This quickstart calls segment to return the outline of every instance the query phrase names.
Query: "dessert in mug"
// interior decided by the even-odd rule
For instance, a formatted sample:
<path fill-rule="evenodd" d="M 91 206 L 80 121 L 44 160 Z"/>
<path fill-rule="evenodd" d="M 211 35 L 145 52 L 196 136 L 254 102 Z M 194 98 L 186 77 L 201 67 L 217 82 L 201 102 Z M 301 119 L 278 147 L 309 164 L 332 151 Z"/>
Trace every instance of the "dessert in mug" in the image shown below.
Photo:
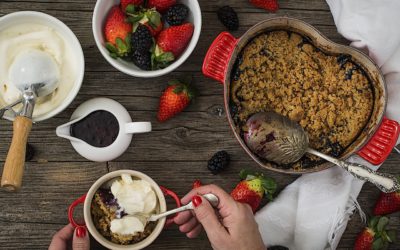
<path fill-rule="evenodd" d="M 93 221 L 96 228 L 105 238 L 115 243 L 124 245 L 136 243 L 144 239 L 151 234 L 156 225 L 156 222 L 147 222 L 145 217 L 156 212 L 158 208 L 158 199 L 155 192 L 147 181 L 139 179 L 133 179 L 131 175 L 122 173 L 121 177 L 113 181 L 110 187 L 102 187 L 96 192 L 91 205 L 91 212 Z"/>
<path fill-rule="evenodd" d="M 374 94 L 370 80 L 363 68 L 353 61 L 350 55 L 338 54 L 328 54 L 313 45 L 309 39 L 295 32 L 278 30 L 258 35 L 248 43 L 239 55 L 232 75 L 231 98 L 231 113 L 234 121 L 242 133 L 247 131 L 246 122 L 251 115 L 258 112 L 271 110 L 283 115 L 300 124 L 308 134 L 311 147 L 330 155 L 338 157 L 356 139 L 366 125 L 372 113 Z M 304 156 L 300 161 L 288 166 L 279 166 L 289 168 L 298 169 L 310 167 L 319 163 L 318 157 Z"/>

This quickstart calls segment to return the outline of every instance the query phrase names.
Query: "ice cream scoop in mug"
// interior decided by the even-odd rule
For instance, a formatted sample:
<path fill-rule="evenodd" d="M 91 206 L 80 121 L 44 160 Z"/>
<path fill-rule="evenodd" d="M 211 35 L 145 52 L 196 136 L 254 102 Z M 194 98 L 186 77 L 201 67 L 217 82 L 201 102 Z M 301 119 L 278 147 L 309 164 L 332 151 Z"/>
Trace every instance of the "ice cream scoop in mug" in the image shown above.
<path fill-rule="evenodd" d="M 152 127 L 150 122 L 133 122 L 127 110 L 119 103 L 114 100 L 107 98 L 95 98 L 90 100 L 89 100 L 79 106 L 72 115 L 70 122 L 60 126 L 56 129 L 57 136 L 70 140 L 71 143 L 75 150 L 82 156 L 89 160 L 99 162 L 111 161 L 124 153 L 129 146 L 131 142 L 133 134 L 151 132 Z M 98 147 L 91 145 L 83 140 L 73 136 L 70 129 L 76 124 L 97 111 L 105 111 L 111 113 L 118 122 L 119 130 L 115 138 L 111 144 L 103 147 Z M 96 134 L 95 136 L 101 136 Z"/>

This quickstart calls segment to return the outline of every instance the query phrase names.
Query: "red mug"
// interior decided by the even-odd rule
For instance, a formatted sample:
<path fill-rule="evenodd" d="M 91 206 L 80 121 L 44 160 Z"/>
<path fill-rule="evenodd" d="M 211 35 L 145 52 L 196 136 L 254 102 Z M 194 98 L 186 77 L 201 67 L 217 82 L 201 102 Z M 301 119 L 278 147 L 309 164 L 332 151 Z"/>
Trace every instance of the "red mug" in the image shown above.
<path fill-rule="evenodd" d="M 97 190 L 106 183 L 110 183 L 111 180 L 118 178 L 123 174 L 128 174 L 137 179 L 145 180 L 147 182 L 151 185 L 158 199 L 159 214 L 160 213 L 167 211 L 165 196 L 171 196 L 175 201 L 177 207 L 182 206 L 179 197 L 172 191 L 162 186 L 160 186 L 152 179 L 148 176 L 140 172 L 132 170 L 120 170 L 118 171 L 110 172 L 99 179 L 92 185 L 87 194 L 83 195 L 77 199 L 69 206 L 68 213 L 68 217 L 71 224 L 75 227 L 83 227 L 87 228 L 91 235 L 102 245 L 110 249 L 127 249 L 128 246 L 130 250 L 144 248 L 152 243 L 158 236 L 161 232 L 163 228 L 167 227 L 173 224 L 173 220 L 175 215 L 167 219 L 163 218 L 159 219 L 154 229 L 150 235 L 141 241 L 130 245 L 120 245 L 112 242 L 104 237 L 99 233 L 94 225 L 91 214 L 91 206 L 92 200 Z M 83 203 L 84 209 L 84 224 L 77 223 L 73 217 L 74 210 L 78 205 Z"/>

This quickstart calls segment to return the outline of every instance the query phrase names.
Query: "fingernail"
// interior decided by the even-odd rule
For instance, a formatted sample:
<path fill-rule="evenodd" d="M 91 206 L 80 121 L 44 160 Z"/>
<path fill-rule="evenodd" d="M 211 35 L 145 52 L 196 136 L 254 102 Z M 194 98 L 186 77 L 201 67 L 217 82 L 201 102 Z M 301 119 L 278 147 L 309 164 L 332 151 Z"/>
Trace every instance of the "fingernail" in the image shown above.
<path fill-rule="evenodd" d="M 202 203 L 202 198 L 199 196 L 197 195 L 192 197 L 192 201 L 194 206 L 197 207 Z"/>
<path fill-rule="evenodd" d="M 84 227 L 77 227 L 76 232 L 76 236 L 80 238 L 82 238 L 86 236 L 86 228 Z"/>

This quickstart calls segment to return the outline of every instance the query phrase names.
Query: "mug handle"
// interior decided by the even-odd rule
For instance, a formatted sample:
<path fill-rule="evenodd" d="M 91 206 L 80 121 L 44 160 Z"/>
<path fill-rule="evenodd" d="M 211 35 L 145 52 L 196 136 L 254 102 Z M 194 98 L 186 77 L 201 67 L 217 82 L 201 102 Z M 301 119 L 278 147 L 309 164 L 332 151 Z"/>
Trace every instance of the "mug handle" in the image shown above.
<path fill-rule="evenodd" d="M 75 207 L 84 202 L 86 198 L 86 194 L 83 195 L 72 203 L 69 207 L 68 210 L 68 217 L 69 221 L 74 228 L 79 227 L 85 227 L 86 229 L 86 224 L 79 224 L 74 220 L 73 215 L 73 214 Z"/>
<path fill-rule="evenodd" d="M 166 197 L 167 196 L 171 196 L 175 201 L 177 207 L 181 207 L 181 203 L 180 199 L 177 194 L 170 190 L 162 186 L 160 186 L 160 188 Z M 168 218 L 167 219 L 164 228 L 166 228 L 170 226 L 174 223 L 174 218 L 179 214 L 175 214 Z"/>
<path fill-rule="evenodd" d="M 151 132 L 152 130 L 152 126 L 150 122 L 133 122 L 129 123 L 126 123 L 125 126 L 125 133 L 130 134 L 134 134 Z"/>

